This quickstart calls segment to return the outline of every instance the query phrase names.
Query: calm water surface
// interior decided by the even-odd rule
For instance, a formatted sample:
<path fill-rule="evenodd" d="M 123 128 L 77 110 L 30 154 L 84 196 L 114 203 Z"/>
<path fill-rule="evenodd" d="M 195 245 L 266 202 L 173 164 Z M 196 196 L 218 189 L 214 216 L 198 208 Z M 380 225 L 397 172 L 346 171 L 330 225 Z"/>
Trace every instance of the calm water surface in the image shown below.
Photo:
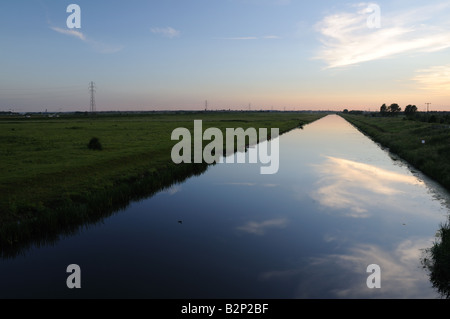
<path fill-rule="evenodd" d="M 127 298 L 439 298 L 420 262 L 424 249 L 431 247 L 440 224 L 448 219 L 448 194 L 381 148 L 337 115 L 330 115 L 301 129 L 294 130 L 280 137 L 280 169 L 275 175 L 259 175 L 260 164 L 219 164 L 209 168 L 203 175 L 190 178 L 186 181 L 143 201 L 131 203 L 126 209 L 113 215 L 100 224 L 87 226 L 76 235 L 63 239 L 53 246 L 35 248 L 16 258 L 0 260 L 0 298 L 66 298 L 70 297 Z M 81 268 L 81 289 L 68 290 L 66 266 L 77 263 Z M 376 264 L 381 267 L 381 289 L 367 288 L 367 265 Z"/>

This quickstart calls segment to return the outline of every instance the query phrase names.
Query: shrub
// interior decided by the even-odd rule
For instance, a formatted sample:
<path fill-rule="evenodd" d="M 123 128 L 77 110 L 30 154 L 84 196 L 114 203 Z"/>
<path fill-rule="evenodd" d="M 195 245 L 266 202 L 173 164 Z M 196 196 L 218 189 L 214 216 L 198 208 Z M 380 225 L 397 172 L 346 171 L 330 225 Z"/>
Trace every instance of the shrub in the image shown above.
<path fill-rule="evenodd" d="M 102 150 L 102 146 L 98 138 L 94 137 L 93 137 L 88 144 L 88 148 L 92 150 Z"/>

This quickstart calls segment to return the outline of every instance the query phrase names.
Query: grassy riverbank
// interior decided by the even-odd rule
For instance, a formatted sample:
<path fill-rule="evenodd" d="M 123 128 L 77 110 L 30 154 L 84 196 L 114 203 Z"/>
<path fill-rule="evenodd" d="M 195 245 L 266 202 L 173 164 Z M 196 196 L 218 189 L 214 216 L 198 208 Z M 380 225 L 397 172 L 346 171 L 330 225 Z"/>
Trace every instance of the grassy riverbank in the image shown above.
<path fill-rule="evenodd" d="M 439 183 L 450 191 L 450 126 L 441 124 L 412 121 L 400 116 L 398 117 L 376 117 L 360 115 L 351 115 L 341 114 L 344 118 L 355 126 L 361 131 L 408 162 L 417 169 L 421 171 Z"/>
<path fill-rule="evenodd" d="M 171 132 L 178 127 L 185 127 L 193 131 L 193 121 L 198 119 L 203 120 L 203 129 L 210 127 L 224 128 L 273 127 L 279 128 L 281 133 L 320 118 L 323 114 L 268 112 L 190 112 L 162 113 L 118 114 L 100 113 L 94 116 L 81 114 L 71 115 L 61 115 L 56 119 L 32 114 L 31 118 L 7 116 L 0 118 L 0 168 L 2 172 L 0 179 L 0 225 L 18 221 L 33 220 L 40 215 L 62 209 L 76 211 L 78 206 L 93 202 L 93 198 L 109 196 L 117 189 L 151 175 L 158 179 L 157 175 L 165 171 L 172 171 L 175 178 L 180 168 L 171 162 L 171 149 L 178 141 L 171 141 Z M 92 137 L 98 138 L 102 146 L 101 151 L 88 149 L 87 145 Z"/>

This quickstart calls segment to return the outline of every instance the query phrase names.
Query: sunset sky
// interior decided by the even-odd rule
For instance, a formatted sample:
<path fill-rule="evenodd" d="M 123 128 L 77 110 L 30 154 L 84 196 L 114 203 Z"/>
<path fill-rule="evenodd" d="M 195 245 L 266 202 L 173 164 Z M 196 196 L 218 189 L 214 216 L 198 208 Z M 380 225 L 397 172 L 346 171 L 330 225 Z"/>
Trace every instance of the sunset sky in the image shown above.
<path fill-rule="evenodd" d="M 171 0 L 91 1 L 18 0 L 0 2 L 0 111 L 89 111 L 89 81 L 96 83 L 96 106 L 98 111 L 135 110 L 203 110 L 207 99 L 209 109 L 341 110 L 345 109 L 378 110 L 382 104 L 398 103 L 403 109 L 408 104 L 414 104 L 424 111 L 428 102 L 431 110 L 450 110 L 450 1 L 433 1 L 395 0 L 372 2 L 346 1 L 251 0 Z M 72 14 L 65 9 L 72 3 L 81 7 L 81 28 L 69 28 L 65 20 Z"/>

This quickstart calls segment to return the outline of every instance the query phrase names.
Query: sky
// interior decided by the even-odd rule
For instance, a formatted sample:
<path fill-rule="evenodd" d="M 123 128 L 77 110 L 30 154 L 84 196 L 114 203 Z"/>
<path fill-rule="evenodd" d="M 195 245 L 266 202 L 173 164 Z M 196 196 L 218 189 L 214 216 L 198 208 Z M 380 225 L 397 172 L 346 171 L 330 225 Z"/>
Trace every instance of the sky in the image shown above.
<path fill-rule="evenodd" d="M 395 0 L 372 2 L 349 1 L 247 0 L 94 0 L 17 0 L 0 2 L 0 111 L 33 112 L 90 111 L 89 82 L 95 82 L 96 111 L 155 110 L 204 110 L 207 101 L 207 109 L 256 110 L 341 110 L 346 109 L 377 111 L 382 104 L 398 103 L 402 108 L 414 103 L 420 111 L 426 110 L 428 102 L 430 110 L 450 110 L 450 1 Z M 78 5 L 79 11 L 67 10 L 72 3 Z"/>

